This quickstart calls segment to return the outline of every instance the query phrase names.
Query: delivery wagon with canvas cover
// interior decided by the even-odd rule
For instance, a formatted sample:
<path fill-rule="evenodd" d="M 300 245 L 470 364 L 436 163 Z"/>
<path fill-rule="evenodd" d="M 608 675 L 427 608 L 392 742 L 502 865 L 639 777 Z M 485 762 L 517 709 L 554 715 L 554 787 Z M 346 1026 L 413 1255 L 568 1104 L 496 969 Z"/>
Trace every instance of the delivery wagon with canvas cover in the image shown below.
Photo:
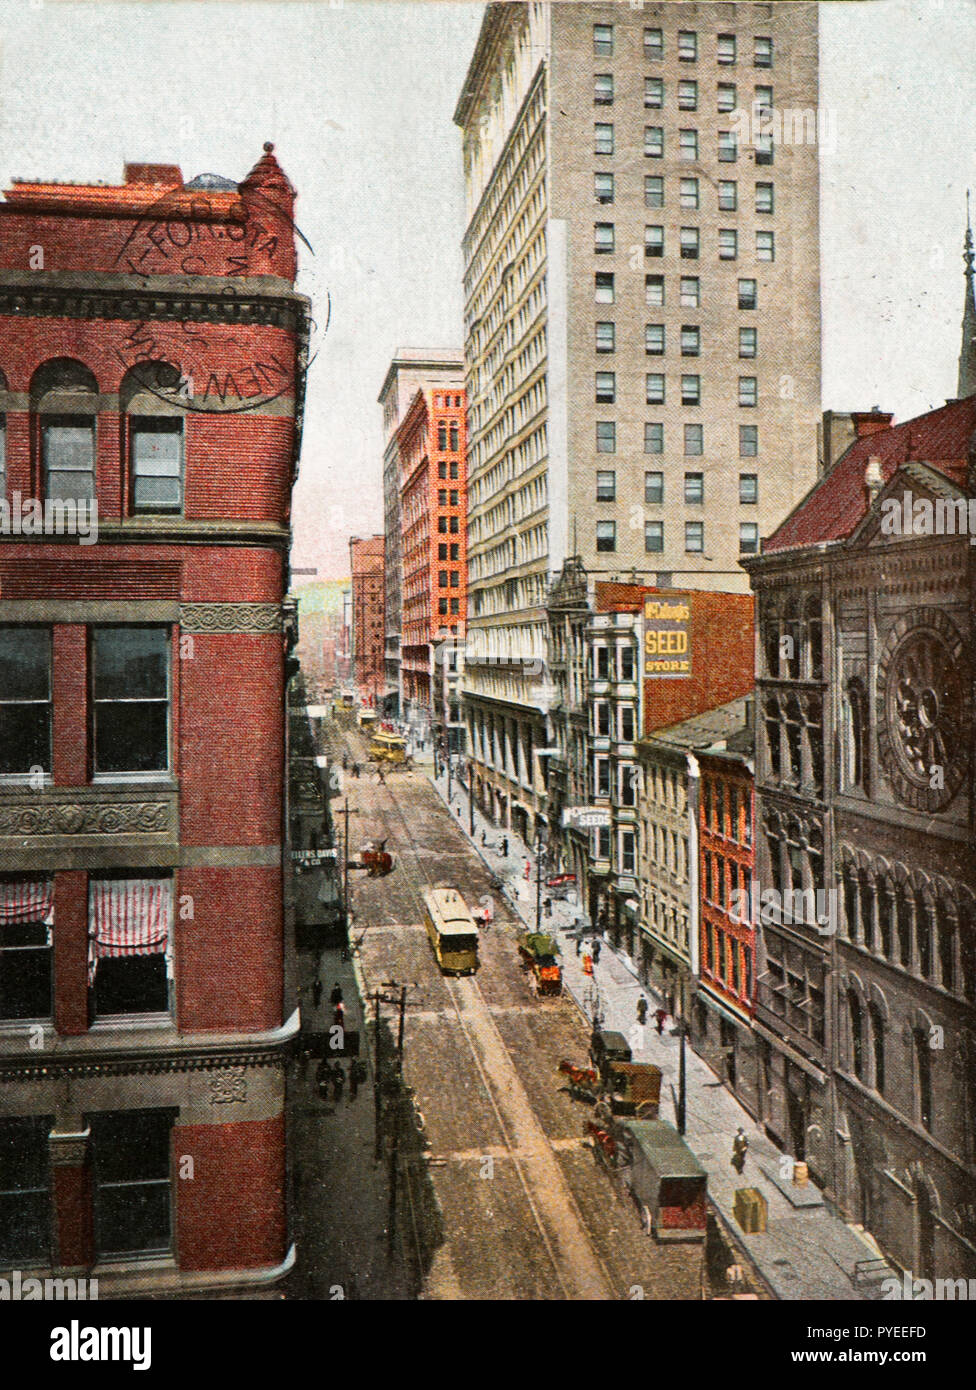
<path fill-rule="evenodd" d="M 561 968 L 557 959 L 560 949 L 554 938 L 547 934 L 535 932 L 521 933 L 518 939 L 519 954 L 532 993 L 537 996 L 561 995 L 562 990 Z"/>
<path fill-rule="evenodd" d="M 593 1137 L 596 1153 L 631 1195 L 639 1212 L 644 1231 L 660 1242 L 704 1242 L 707 1230 L 707 1174 L 677 1131 L 663 1120 L 619 1119 L 602 1128 L 592 1122 L 587 1127 Z"/>

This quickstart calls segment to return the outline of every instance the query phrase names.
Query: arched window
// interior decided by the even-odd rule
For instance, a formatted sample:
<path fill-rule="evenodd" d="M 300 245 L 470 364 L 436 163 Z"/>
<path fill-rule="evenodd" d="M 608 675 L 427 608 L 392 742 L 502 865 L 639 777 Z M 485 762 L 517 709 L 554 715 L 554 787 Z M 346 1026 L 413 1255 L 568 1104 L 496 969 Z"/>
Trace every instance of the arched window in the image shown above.
<path fill-rule="evenodd" d="M 788 779 L 791 785 L 798 786 L 802 778 L 803 761 L 802 757 L 803 719 L 799 701 L 795 696 L 790 696 L 786 703 L 786 730 L 790 761 Z"/>
<path fill-rule="evenodd" d="M 933 977 L 932 929 L 928 905 L 920 896 L 916 896 L 916 946 L 921 977 L 930 981 Z"/>
<path fill-rule="evenodd" d="M 773 697 L 768 697 L 764 702 L 763 711 L 766 740 L 766 749 L 770 770 L 771 781 L 781 781 L 781 760 L 779 710 L 779 702 Z"/>
<path fill-rule="evenodd" d="M 867 776 L 867 704 L 863 685 L 859 678 L 851 678 L 845 686 L 842 707 L 842 787 L 844 791 L 859 790 L 868 793 Z"/>
<path fill-rule="evenodd" d="M 98 386 L 93 373 L 81 363 L 70 359 L 57 359 L 45 364 L 34 373 L 30 393 L 31 412 L 35 431 L 35 441 L 41 466 L 41 487 L 45 498 L 65 500 L 94 500 L 96 493 L 96 427 L 98 408 Z"/>
<path fill-rule="evenodd" d="M 779 656 L 780 648 L 780 631 L 777 610 L 774 604 L 771 603 L 765 606 L 761 628 L 762 638 L 762 646 L 765 658 L 766 674 L 770 679 L 777 679 L 780 674 Z"/>
<path fill-rule="evenodd" d="M 922 1025 L 917 1025 L 913 1032 L 916 1078 L 916 1092 L 918 1099 L 918 1119 L 925 1129 L 931 1132 L 932 1126 L 932 1081 L 930 1040 L 928 1029 Z"/>
<path fill-rule="evenodd" d="M 146 362 L 127 372 L 120 388 L 120 421 L 122 429 L 121 452 L 128 463 L 127 510 L 129 514 L 176 513 L 182 511 L 183 499 L 185 408 L 180 406 L 177 394 L 181 380 L 178 368 L 165 362 Z"/>
<path fill-rule="evenodd" d="M 780 647 L 781 654 L 784 659 L 780 667 L 780 675 L 792 680 L 799 680 L 801 667 L 801 627 L 796 599 L 790 598 L 785 605 L 782 629 L 783 640 Z"/>
<path fill-rule="evenodd" d="M 881 1010 L 877 1002 L 872 1002 L 868 1008 L 871 1030 L 871 1036 L 874 1071 L 874 1088 L 878 1093 L 883 1095 L 885 1090 L 885 1041 L 884 1037 L 885 1021 Z"/>
<path fill-rule="evenodd" d="M 911 926 L 913 895 L 907 885 L 900 885 L 895 891 L 895 913 L 899 964 L 905 968 L 909 968 L 911 963 Z"/>
<path fill-rule="evenodd" d="M 848 1007 L 851 1047 L 851 1063 L 854 1074 L 862 1083 L 865 1079 L 864 1064 L 863 1029 L 863 1010 L 859 999 L 854 991 L 850 990 L 848 994 Z"/>
<path fill-rule="evenodd" d="M 955 921 L 944 903 L 936 901 L 934 906 L 940 982 L 943 988 L 951 991 L 955 986 Z"/>

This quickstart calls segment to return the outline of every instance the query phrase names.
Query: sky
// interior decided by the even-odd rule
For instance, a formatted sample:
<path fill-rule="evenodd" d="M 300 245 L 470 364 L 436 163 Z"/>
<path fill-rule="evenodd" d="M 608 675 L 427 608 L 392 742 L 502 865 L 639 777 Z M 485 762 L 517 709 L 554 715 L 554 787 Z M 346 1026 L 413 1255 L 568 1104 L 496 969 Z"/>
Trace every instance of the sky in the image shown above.
<path fill-rule="evenodd" d="M 482 5 L 387 0 L 299 3 L 157 0 L 134 4 L 83 4 L 68 0 L 0 0 L 0 188 L 14 177 L 120 182 L 124 160 L 179 163 L 186 179 L 207 171 L 240 181 L 269 141 L 299 194 L 295 219 L 313 249 L 301 248 L 299 288 L 313 297 L 317 353 L 309 375 L 301 470 L 293 502 L 294 566 L 328 578 L 348 574 L 348 537 L 382 531 L 382 435 L 378 393 L 391 357 L 399 345 L 462 347 L 461 240 L 464 228 L 460 133 L 451 118 L 481 22 Z M 963 298 L 962 251 L 966 188 L 976 186 L 976 0 L 835 0 L 821 7 L 821 104 L 832 139 L 822 149 L 823 406 L 837 410 L 882 407 L 904 419 L 940 404 L 955 390 Z"/>

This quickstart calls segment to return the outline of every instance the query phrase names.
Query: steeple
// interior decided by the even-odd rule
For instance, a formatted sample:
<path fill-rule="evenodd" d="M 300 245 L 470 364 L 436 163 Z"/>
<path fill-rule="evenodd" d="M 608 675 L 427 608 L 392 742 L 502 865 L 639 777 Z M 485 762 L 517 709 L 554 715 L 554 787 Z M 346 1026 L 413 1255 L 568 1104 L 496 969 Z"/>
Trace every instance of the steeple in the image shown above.
<path fill-rule="evenodd" d="M 966 283 L 957 393 L 957 398 L 964 398 L 976 393 L 976 292 L 974 288 L 974 244 L 970 213 L 969 193 L 967 190 L 967 227 L 964 246 L 965 279 Z"/>

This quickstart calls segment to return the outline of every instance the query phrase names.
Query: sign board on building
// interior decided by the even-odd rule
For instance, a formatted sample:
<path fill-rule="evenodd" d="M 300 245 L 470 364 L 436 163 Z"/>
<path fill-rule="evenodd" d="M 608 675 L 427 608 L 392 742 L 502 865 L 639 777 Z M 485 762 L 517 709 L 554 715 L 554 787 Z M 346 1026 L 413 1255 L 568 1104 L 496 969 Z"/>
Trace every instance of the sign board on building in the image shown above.
<path fill-rule="evenodd" d="M 683 677 L 691 675 L 690 626 L 691 616 L 689 599 L 685 597 L 672 599 L 658 597 L 645 599 L 644 609 L 643 656 L 644 676 L 654 678 Z"/>
<path fill-rule="evenodd" d="M 562 824 L 564 828 L 573 828 L 584 830 L 603 828 L 608 828 L 611 823 L 611 816 L 610 809 L 605 807 L 565 807 L 563 811 Z"/>
<path fill-rule="evenodd" d="M 337 849 L 304 850 L 291 850 L 291 860 L 294 864 L 304 867 L 314 867 L 337 858 Z"/>

